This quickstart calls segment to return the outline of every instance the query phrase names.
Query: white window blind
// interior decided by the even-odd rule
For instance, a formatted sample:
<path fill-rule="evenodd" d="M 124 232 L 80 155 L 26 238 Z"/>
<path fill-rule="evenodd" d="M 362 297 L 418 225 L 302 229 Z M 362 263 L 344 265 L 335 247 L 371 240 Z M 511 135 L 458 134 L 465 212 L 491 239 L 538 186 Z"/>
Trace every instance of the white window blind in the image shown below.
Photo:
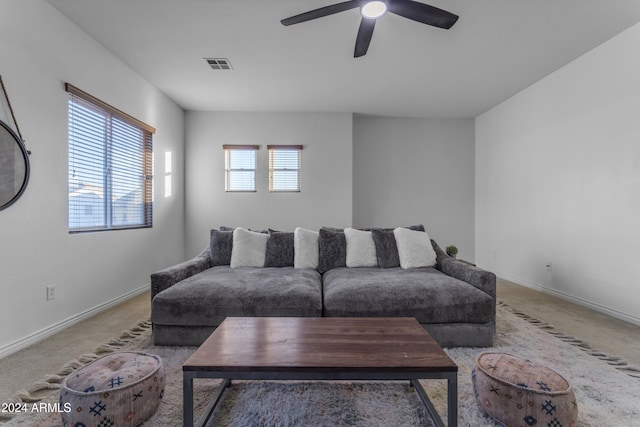
<path fill-rule="evenodd" d="M 69 165 L 68 174 L 69 190 L 68 194 L 69 224 L 69 232 L 98 231 L 147 227 L 152 227 L 152 133 L 156 130 L 72 86 L 67 83 L 67 90 L 70 94 L 68 106 L 69 122 Z"/>
<path fill-rule="evenodd" d="M 256 151 L 259 147 L 256 145 L 222 145 L 225 152 L 225 190 L 228 192 L 256 192 Z"/>
<path fill-rule="evenodd" d="M 269 157 L 269 190 L 272 192 L 300 192 L 300 173 L 301 155 L 302 145 L 268 145 Z"/>

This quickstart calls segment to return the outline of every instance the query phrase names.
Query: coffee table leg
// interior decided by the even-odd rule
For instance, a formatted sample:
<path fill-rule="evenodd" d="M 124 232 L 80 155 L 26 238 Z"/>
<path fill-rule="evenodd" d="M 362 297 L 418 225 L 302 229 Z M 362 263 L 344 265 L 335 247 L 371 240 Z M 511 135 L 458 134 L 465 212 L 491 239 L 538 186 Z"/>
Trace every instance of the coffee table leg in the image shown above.
<path fill-rule="evenodd" d="M 434 423 L 438 427 L 444 427 L 444 423 L 430 400 L 424 389 L 420 383 L 416 378 L 415 380 L 411 380 L 411 383 L 415 389 L 423 403 L 430 417 Z"/>
<path fill-rule="evenodd" d="M 447 379 L 448 385 L 448 427 L 457 427 L 458 410 L 457 395 L 457 373 L 454 373 L 451 377 Z"/>
<path fill-rule="evenodd" d="M 193 427 L 193 377 L 191 373 L 183 372 L 183 427 Z"/>
<path fill-rule="evenodd" d="M 231 383 L 231 379 L 223 379 L 216 392 L 216 393 L 204 411 L 203 414 L 197 422 L 196 427 L 201 427 L 205 426 L 208 422 L 221 398 L 226 388 L 228 388 Z"/>
<path fill-rule="evenodd" d="M 447 407 L 448 427 L 457 427 L 458 408 L 457 401 L 457 373 L 447 376 Z M 424 389 L 419 382 L 419 380 L 411 380 L 411 383 L 421 399 L 429 415 L 437 427 L 444 427 L 444 423 L 430 400 Z"/>
<path fill-rule="evenodd" d="M 185 372 L 183 374 L 183 427 L 194 427 L 193 398 L 193 386 L 194 374 Z M 223 392 L 231 383 L 231 379 L 224 379 L 218 388 L 216 393 L 209 403 L 201 417 L 195 425 L 195 426 L 200 427 L 204 426 L 209 420 L 215 408 L 221 399 Z"/>

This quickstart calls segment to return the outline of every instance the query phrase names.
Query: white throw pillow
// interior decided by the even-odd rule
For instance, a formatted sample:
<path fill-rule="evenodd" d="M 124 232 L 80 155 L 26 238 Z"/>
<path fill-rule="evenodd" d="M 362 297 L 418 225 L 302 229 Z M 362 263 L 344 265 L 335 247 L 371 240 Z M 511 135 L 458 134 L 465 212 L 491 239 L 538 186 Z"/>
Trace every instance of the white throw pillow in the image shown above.
<path fill-rule="evenodd" d="M 344 232 L 346 240 L 346 267 L 376 267 L 378 266 L 375 243 L 373 239 L 371 231 L 364 231 L 351 228 L 346 228 Z"/>
<path fill-rule="evenodd" d="M 305 229 L 297 227 L 294 231 L 294 267 L 302 269 L 318 269 L 319 251 L 318 242 L 319 232 Z"/>
<path fill-rule="evenodd" d="M 266 247 L 269 236 L 268 234 L 255 232 L 239 227 L 233 231 L 233 243 L 230 266 L 231 268 L 244 267 L 264 267 L 266 251 Z"/>
<path fill-rule="evenodd" d="M 431 243 L 430 238 L 426 232 L 410 230 L 406 228 L 395 228 L 394 234 L 398 250 L 400 265 L 403 269 L 407 269 L 423 267 L 431 267 L 436 265 L 436 254 Z"/>

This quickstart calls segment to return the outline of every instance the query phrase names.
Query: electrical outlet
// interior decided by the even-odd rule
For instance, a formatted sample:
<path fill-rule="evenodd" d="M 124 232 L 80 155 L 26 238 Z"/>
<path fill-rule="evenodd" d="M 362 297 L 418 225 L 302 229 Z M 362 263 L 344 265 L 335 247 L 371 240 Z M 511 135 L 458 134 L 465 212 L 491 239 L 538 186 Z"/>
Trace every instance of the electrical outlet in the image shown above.
<path fill-rule="evenodd" d="M 48 285 L 46 288 L 47 293 L 46 294 L 47 300 L 51 300 L 55 298 L 55 285 Z"/>
<path fill-rule="evenodd" d="M 546 269 L 546 271 L 551 272 L 552 270 L 552 264 L 551 262 L 547 262 L 545 265 Z"/>

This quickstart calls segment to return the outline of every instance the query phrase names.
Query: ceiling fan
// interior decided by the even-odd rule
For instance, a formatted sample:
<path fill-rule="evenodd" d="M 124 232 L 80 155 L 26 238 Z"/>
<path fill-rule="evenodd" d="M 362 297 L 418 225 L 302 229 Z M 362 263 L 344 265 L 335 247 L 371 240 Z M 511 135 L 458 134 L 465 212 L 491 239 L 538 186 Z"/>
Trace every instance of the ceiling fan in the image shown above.
<path fill-rule="evenodd" d="M 387 11 L 415 21 L 440 28 L 447 29 L 452 28 L 459 16 L 438 8 L 411 0 L 387 0 L 383 1 L 375 0 L 350 0 L 306 12 L 281 20 L 282 24 L 286 26 L 300 23 L 360 7 L 362 18 L 357 35 L 354 52 L 354 57 L 360 57 L 366 54 L 372 37 L 375 25 L 377 19 L 383 16 Z"/>

